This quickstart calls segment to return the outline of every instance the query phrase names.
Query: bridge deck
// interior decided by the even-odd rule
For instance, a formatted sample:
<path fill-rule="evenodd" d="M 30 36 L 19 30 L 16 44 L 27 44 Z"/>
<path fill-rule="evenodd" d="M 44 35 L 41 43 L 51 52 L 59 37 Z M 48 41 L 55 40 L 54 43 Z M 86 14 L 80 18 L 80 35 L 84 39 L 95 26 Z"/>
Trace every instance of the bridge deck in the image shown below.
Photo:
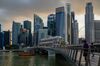
<path fill-rule="evenodd" d="M 100 54 L 99 53 L 95 53 L 94 57 L 93 58 L 91 53 L 90 58 L 90 65 L 88 66 L 98 66 L 98 63 Z M 85 61 L 83 55 L 82 58 L 81 62 L 82 66 L 85 66 Z M 76 58 L 79 59 L 79 57 Z M 79 53 L 78 54 L 79 56 Z M 77 59 L 77 61 L 78 61 L 78 60 Z"/>

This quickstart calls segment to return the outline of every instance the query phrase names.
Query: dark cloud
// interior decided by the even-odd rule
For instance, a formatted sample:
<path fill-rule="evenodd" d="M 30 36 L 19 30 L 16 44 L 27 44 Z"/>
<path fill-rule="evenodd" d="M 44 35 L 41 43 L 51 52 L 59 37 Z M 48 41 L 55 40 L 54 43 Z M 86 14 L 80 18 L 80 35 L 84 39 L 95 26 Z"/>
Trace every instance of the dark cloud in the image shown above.
<path fill-rule="evenodd" d="M 40 16 L 44 16 L 43 17 L 48 15 L 50 13 L 54 13 L 55 9 L 56 8 L 65 4 L 63 4 L 64 1 L 64 3 L 68 1 L 68 0 L 0 0 L 0 23 L 4 24 L 3 23 L 3 22 L 7 22 L 8 23 L 12 20 L 13 20 L 18 17 L 19 17 L 19 16 L 32 18 L 32 16 L 34 12 L 38 14 L 39 15 L 40 13 Z M 73 9 L 77 15 L 79 14 L 83 14 L 85 10 L 85 8 L 86 2 L 91 1 L 93 2 L 94 9 L 94 13 L 98 15 L 100 15 L 100 6 L 99 8 L 100 4 L 99 5 L 100 1 L 100 0 L 69 0 L 70 4 L 71 3 Z"/>

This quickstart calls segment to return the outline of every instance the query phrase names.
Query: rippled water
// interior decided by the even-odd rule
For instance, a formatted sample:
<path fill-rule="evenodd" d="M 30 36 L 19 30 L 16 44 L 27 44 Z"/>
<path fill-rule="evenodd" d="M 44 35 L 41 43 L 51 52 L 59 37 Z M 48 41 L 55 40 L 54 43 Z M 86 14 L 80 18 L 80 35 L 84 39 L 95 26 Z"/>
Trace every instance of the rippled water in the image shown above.
<path fill-rule="evenodd" d="M 62 61 L 64 60 L 57 59 L 54 57 L 40 56 L 41 55 L 31 56 L 18 56 L 18 54 L 14 52 L 0 52 L 0 66 L 69 66 L 67 64 Z M 58 61 L 59 60 L 61 61 Z"/>

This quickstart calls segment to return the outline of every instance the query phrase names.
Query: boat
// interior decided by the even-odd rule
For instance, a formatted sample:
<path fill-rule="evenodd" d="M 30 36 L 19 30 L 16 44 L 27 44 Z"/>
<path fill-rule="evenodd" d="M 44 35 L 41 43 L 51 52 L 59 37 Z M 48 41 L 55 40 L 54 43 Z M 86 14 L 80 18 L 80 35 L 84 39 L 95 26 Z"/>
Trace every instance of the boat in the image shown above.
<path fill-rule="evenodd" d="M 18 56 L 34 56 L 36 54 L 32 52 L 23 52 L 25 51 L 17 53 L 20 55 Z"/>

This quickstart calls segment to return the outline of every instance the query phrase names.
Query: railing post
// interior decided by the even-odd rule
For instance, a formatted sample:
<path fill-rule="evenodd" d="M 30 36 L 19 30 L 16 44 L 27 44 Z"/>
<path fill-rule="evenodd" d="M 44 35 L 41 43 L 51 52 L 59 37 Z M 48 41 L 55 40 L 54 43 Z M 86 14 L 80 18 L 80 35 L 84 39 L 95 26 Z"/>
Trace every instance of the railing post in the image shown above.
<path fill-rule="evenodd" d="M 72 49 L 71 53 L 70 57 L 71 55 L 71 61 L 72 59 L 73 51 Z"/>
<path fill-rule="evenodd" d="M 72 60 L 74 60 L 75 54 L 75 50 L 74 48 L 72 56 Z"/>
<path fill-rule="evenodd" d="M 68 49 L 66 49 L 66 52 L 68 56 Z"/>
<path fill-rule="evenodd" d="M 71 59 L 72 52 L 72 48 L 70 51 L 70 57 Z"/>
<path fill-rule="evenodd" d="M 81 64 L 82 54 L 82 50 L 81 50 L 79 59 L 79 63 L 78 66 L 82 65 Z"/>
<path fill-rule="evenodd" d="M 69 52 L 68 56 L 70 57 L 71 48 L 70 50 L 69 48 Z"/>
<path fill-rule="evenodd" d="M 99 54 L 98 66 L 100 66 L 100 56 Z"/>
<path fill-rule="evenodd" d="M 77 59 L 78 50 L 76 50 L 75 53 L 75 63 Z"/>
<path fill-rule="evenodd" d="M 68 47 L 66 50 L 67 56 L 69 52 L 69 51 Z"/>
<path fill-rule="evenodd" d="M 73 54 L 75 51 L 73 48 L 71 57 L 72 61 L 73 59 L 74 54 Z"/>

